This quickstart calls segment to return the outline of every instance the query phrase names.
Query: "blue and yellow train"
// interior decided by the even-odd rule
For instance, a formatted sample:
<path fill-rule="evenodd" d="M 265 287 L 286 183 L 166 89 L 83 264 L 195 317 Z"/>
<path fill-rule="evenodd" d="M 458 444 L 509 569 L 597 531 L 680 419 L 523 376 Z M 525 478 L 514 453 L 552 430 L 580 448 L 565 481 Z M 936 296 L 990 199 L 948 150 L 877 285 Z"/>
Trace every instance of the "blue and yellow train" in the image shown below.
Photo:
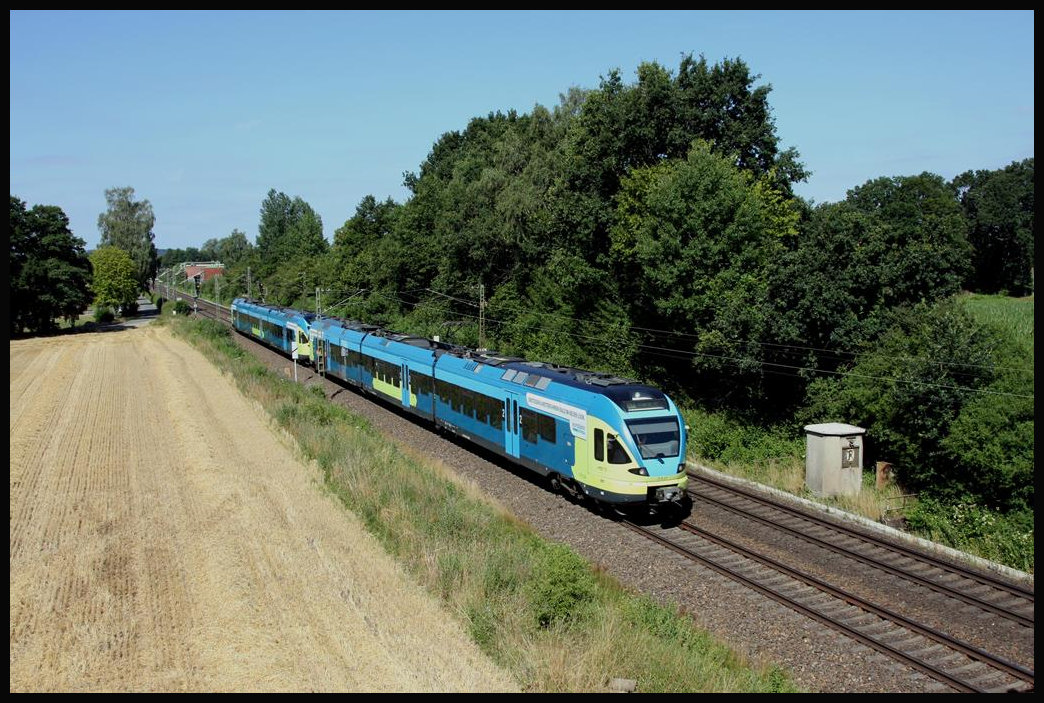
<path fill-rule="evenodd" d="M 470 442 L 494 452 L 548 478 L 554 487 L 618 510 L 637 508 L 655 511 L 687 509 L 686 429 L 679 411 L 669 397 L 656 388 L 604 374 L 472 350 L 430 339 L 391 332 L 375 326 L 237 298 L 230 308 L 235 330 L 312 366 L 321 373 L 379 397 Z"/>

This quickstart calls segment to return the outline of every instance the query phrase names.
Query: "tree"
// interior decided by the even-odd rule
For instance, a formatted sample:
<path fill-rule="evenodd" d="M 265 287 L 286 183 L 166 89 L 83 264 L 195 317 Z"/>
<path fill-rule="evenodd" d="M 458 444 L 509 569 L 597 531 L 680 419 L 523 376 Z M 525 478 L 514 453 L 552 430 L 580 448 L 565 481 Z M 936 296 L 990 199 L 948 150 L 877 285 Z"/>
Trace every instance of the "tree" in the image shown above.
<path fill-rule="evenodd" d="M 230 268 L 243 259 L 249 254 L 253 246 L 248 240 L 244 232 L 234 228 L 229 236 L 222 238 L 212 238 L 207 240 L 198 251 L 198 256 L 194 259 L 184 259 L 188 260 L 211 261 L 219 261 L 225 265 L 226 269 Z"/>
<path fill-rule="evenodd" d="M 768 293 L 768 273 L 784 251 L 785 242 L 796 234 L 797 212 L 791 200 L 775 190 L 770 178 L 758 178 L 734 165 L 730 159 L 713 152 L 709 142 L 696 141 L 685 160 L 674 160 L 632 171 L 622 182 L 611 239 L 611 269 L 613 279 L 619 283 L 622 299 L 630 302 L 632 320 L 640 320 L 642 327 L 666 332 L 648 340 L 649 357 L 663 358 L 659 366 L 673 369 L 669 376 L 692 379 L 708 399 L 737 394 L 750 400 L 760 396 L 764 348 L 759 342 L 768 341 L 772 305 Z M 687 348 L 688 361 L 663 357 L 658 351 Z"/>
<path fill-rule="evenodd" d="M 105 192 L 108 208 L 106 212 L 99 215 L 98 224 L 101 235 L 100 246 L 116 246 L 128 253 L 134 263 L 134 278 L 140 290 L 146 290 L 155 276 L 158 266 L 158 260 L 153 231 L 155 218 L 152 207 L 148 200 L 134 201 L 134 188 L 128 187 L 107 189 Z"/>
<path fill-rule="evenodd" d="M 389 249 L 389 243 L 394 236 L 394 225 L 402 207 L 389 198 L 379 203 L 373 195 L 367 195 L 360 202 L 354 215 L 335 231 L 332 253 L 337 262 L 337 284 L 345 290 L 377 287 L 381 272 L 394 265 L 393 261 L 381 256 L 382 249 Z"/>
<path fill-rule="evenodd" d="M 793 182 L 807 178 L 794 150 L 780 151 L 768 102 L 769 86 L 753 87 L 756 78 L 742 61 L 732 59 L 711 67 L 705 60 L 684 56 L 676 74 L 654 62 L 639 65 L 636 85 L 625 85 L 618 70 L 611 71 L 597 90 L 590 91 L 571 120 L 562 146 L 561 174 L 552 191 L 555 197 L 550 201 L 555 239 L 564 242 L 576 254 L 605 268 L 616 214 L 614 198 L 620 193 L 624 179 L 640 170 L 687 159 L 694 140 L 702 140 L 714 154 L 788 200 Z"/>
<path fill-rule="evenodd" d="M 200 249 L 200 261 L 216 261 L 220 259 L 218 252 L 219 241 L 216 237 L 206 240 Z"/>
<path fill-rule="evenodd" d="M 95 296 L 95 306 L 118 309 L 132 307 L 136 302 L 140 290 L 138 281 L 136 264 L 125 250 L 115 246 L 108 245 L 100 247 L 90 254 L 90 258 L 93 268 L 93 289 Z"/>
<path fill-rule="evenodd" d="M 1034 503 L 1034 471 L 1035 419 L 1033 398 L 1022 388 L 1012 389 L 1011 385 L 1002 380 L 990 386 L 986 392 L 964 403 L 942 443 L 946 458 L 953 470 L 953 479 L 974 495 L 980 496 L 991 506 L 1006 511 L 1032 507 Z"/>
<path fill-rule="evenodd" d="M 253 248 L 253 246 L 247 238 L 245 233 L 237 229 L 233 229 L 232 233 L 226 237 L 218 240 L 216 248 L 217 258 L 228 267 L 234 266 L 249 256 Z"/>
<path fill-rule="evenodd" d="M 25 321 L 33 296 L 32 288 L 22 280 L 22 272 L 33 248 L 34 233 L 30 224 L 27 210 L 24 202 L 12 195 L 10 205 L 9 225 L 10 233 L 9 277 L 11 290 L 10 307 L 10 334 L 18 334 L 25 326 Z"/>
<path fill-rule="evenodd" d="M 49 332 L 56 328 L 55 320 L 63 317 L 73 320 L 89 305 L 91 269 L 83 240 L 74 236 L 69 229 L 69 220 L 63 211 L 55 206 L 37 205 L 27 211 L 24 202 L 11 195 L 9 276 L 11 293 L 11 333 L 16 334 L 27 328 L 30 332 Z"/>
<path fill-rule="evenodd" d="M 684 159 L 694 139 L 706 140 L 715 152 L 729 158 L 732 163 L 758 177 L 771 176 L 776 189 L 789 196 L 791 184 L 808 177 L 793 148 L 781 152 L 768 100 L 771 86 L 753 87 L 759 76 L 751 73 L 745 62 L 737 59 L 710 66 L 702 56 L 697 60 L 690 55 L 683 56 L 676 76 L 654 61 L 638 65 L 636 85 L 625 87 L 618 70 L 611 71 L 602 81 L 599 89 L 588 94 L 569 135 L 569 150 L 573 157 L 568 178 L 582 190 L 592 190 L 607 198 L 615 192 L 620 179 L 629 169 L 653 165 L 667 159 Z"/>
<path fill-rule="evenodd" d="M 556 128 L 556 120 L 547 110 L 538 106 L 531 116 L 521 116 L 513 111 L 472 119 L 463 133 L 454 132 L 443 135 L 422 167 L 413 198 L 403 205 L 401 216 L 388 245 L 404 255 L 402 270 L 404 280 L 456 295 L 475 290 L 479 282 L 496 286 L 531 268 L 537 255 L 544 261 L 549 250 L 556 246 L 549 229 L 549 191 L 556 177 L 553 153 L 562 137 Z"/>
<path fill-rule="evenodd" d="M 882 333 L 887 322 L 886 313 L 895 308 L 940 300 L 958 292 L 969 271 L 971 253 L 966 234 L 967 227 L 952 187 L 936 174 L 924 173 L 917 176 L 874 179 L 849 191 L 846 201 L 821 205 L 813 209 L 801 228 L 797 243 L 773 269 L 771 296 L 777 306 L 777 342 L 826 349 L 855 350 Z M 832 369 L 839 363 L 832 354 L 814 354 L 807 360 L 793 359 L 793 365 Z"/>
<path fill-rule="evenodd" d="M 967 171 L 953 180 L 960 194 L 960 202 L 969 221 L 969 239 L 973 247 L 973 273 L 970 282 L 972 290 L 987 293 L 1005 292 L 1018 296 L 1033 292 L 1034 239 L 1034 159 L 1029 158 L 994 171 Z"/>
<path fill-rule="evenodd" d="M 291 198 L 285 194 L 271 189 L 263 202 L 260 211 L 260 221 L 257 248 L 264 269 L 263 274 L 271 273 L 281 263 L 287 262 L 297 257 L 310 257 L 325 254 L 328 249 L 328 244 L 324 237 L 321 218 L 301 197 Z"/>
<path fill-rule="evenodd" d="M 957 204 L 953 187 L 937 175 L 926 172 L 916 176 L 875 179 L 849 191 L 845 203 L 868 218 L 869 230 L 857 233 L 851 271 L 864 298 L 890 308 L 946 298 L 958 292 L 969 271 L 971 248 L 967 238 L 967 226 Z"/>
<path fill-rule="evenodd" d="M 793 183 L 804 181 L 808 175 L 794 147 L 781 151 L 768 101 L 771 85 L 753 87 L 760 75 L 752 74 L 747 65 L 740 59 L 727 59 L 710 67 L 702 55 L 697 62 L 690 53 L 681 60 L 676 81 L 678 100 L 678 116 L 674 119 L 679 126 L 673 135 L 674 148 L 685 147 L 696 137 L 712 142 L 719 153 L 732 155 L 736 165 L 757 175 L 771 178 L 774 187 L 789 197 Z"/>

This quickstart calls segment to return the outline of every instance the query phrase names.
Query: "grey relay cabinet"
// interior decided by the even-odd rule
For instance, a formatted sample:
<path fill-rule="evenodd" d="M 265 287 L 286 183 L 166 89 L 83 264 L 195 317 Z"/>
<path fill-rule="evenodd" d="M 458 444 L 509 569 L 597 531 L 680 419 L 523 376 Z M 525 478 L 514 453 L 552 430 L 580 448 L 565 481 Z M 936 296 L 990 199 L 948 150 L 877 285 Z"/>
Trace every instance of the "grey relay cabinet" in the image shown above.
<path fill-rule="evenodd" d="M 816 496 L 823 497 L 858 494 L 861 488 L 862 472 L 863 438 L 866 429 L 843 423 L 824 423 L 805 426 L 806 436 L 806 485 Z"/>

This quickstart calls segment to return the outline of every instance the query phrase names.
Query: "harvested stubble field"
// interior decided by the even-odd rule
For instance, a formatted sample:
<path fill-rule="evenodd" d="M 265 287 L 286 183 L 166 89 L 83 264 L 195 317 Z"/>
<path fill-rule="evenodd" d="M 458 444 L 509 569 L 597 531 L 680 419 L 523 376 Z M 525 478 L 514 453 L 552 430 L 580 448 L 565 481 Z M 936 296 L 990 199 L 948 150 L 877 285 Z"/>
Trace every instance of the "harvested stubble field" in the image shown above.
<path fill-rule="evenodd" d="M 196 351 L 161 327 L 149 327 L 10 342 L 10 691 L 291 691 L 402 692 L 509 691 L 516 687 L 508 675 L 484 657 L 459 625 L 393 562 L 355 518 L 322 489 L 319 470 L 299 460 L 291 444 Z"/>

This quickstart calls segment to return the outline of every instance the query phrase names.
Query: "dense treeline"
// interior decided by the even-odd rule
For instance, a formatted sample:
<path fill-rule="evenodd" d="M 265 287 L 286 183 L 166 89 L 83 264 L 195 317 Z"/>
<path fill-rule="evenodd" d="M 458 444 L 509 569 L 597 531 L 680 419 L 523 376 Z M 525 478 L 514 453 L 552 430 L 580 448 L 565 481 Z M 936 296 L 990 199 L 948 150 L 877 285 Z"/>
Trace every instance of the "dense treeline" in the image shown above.
<path fill-rule="evenodd" d="M 789 427 L 796 437 L 806 422 L 843 421 L 868 429 L 867 467 L 877 458 L 894 462 L 901 482 L 913 492 L 1008 510 L 1032 509 L 1032 371 L 1023 349 L 952 302 L 960 290 L 1025 295 L 1033 292 L 1033 158 L 993 171 L 969 171 L 950 181 L 930 173 L 882 177 L 854 186 L 840 203 L 815 204 L 794 196 L 794 186 L 809 176 L 795 149 L 781 146 L 768 101 L 769 91 L 740 59 L 713 64 L 685 55 L 675 71 L 652 62 L 640 65 L 630 85 L 614 70 L 594 89 L 571 88 L 552 109 L 538 104 L 528 114 L 494 112 L 439 137 L 417 171 L 403 174 L 410 196 L 402 203 L 365 196 L 327 244 L 319 217 L 304 200 L 271 190 L 261 205 L 256 247 L 239 230 L 196 249 L 165 251 L 161 267 L 188 260 L 221 260 L 228 268 L 221 290 L 328 312 L 505 353 L 637 377 L 667 389 L 683 404 L 732 414 L 751 423 Z"/>
<path fill-rule="evenodd" d="M 1033 292 L 1034 232 L 1033 159 L 1028 159 L 995 171 L 968 171 L 955 178 L 954 185 L 959 189 L 961 204 L 968 218 L 969 240 L 973 247 L 973 277 L 968 287 L 983 292 L 1022 295 Z"/>
<path fill-rule="evenodd" d="M 200 247 L 177 248 L 165 249 L 158 257 L 159 269 L 168 269 L 180 263 L 190 262 L 219 261 L 228 267 L 232 267 L 247 259 L 253 250 L 254 246 L 249 240 L 244 232 L 236 229 L 229 235 L 222 238 L 213 238 L 208 240 Z"/>

